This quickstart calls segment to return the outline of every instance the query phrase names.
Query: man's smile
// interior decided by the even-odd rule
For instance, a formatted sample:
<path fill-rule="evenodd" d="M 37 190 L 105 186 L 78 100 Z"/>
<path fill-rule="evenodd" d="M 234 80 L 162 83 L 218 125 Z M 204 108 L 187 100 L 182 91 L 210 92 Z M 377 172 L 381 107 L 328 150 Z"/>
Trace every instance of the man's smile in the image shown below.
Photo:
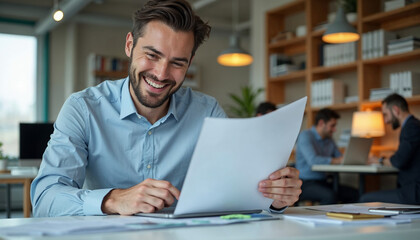
<path fill-rule="evenodd" d="M 157 81 L 155 81 L 145 76 L 143 76 L 143 78 L 147 84 L 153 87 L 153 88 L 160 89 L 164 87 L 165 87 L 166 84 L 161 84 Z"/>

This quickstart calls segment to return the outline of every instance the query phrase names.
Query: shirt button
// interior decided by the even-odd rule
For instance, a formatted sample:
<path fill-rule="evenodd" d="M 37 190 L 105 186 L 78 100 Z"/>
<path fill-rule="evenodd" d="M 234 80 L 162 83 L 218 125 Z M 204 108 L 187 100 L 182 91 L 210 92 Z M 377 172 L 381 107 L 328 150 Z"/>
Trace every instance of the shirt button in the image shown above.
<path fill-rule="evenodd" d="M 148 131 L 148 135 L 151 135 L 152 133 L 152 131 Z"/>
<path fill-rule="evenodd" d="M 150 169 L 151 167 L 150 163 L 148 166 L 147 164 L 147 168 Z"/>

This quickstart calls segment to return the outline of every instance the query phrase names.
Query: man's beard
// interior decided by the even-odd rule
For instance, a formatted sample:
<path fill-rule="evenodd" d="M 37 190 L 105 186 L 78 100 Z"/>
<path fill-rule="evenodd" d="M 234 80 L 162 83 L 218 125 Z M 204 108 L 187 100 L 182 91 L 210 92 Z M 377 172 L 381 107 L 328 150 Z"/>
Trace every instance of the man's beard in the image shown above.
<path fill-rule="evenodd" d="M 391 111 L 391 125 L 393 130 L 398 129 L 400 127 L 400 123 L 399 121 Z"/>
<path fill-rule="evenodd" d="M 135 69 L 132 68 L 130 63 L 129 80 L 129 81 L 132 86 L 132 88 L 139 102 L 143 105 L 149 108 L 157 108 L 163 105 L 182 85 L 181 83 L 177 88 L 173 90 L 168 92 L 167 95 L 156 101 L 153 101 L 153 98 L 155 98 L 159 95 L 153 93 L 149 93 L 149 96 L 145 95 L 143 95 L 140 89 L 140 84 L 142 80 L 143 82 L 143 76 L 146 76 L 155 80 L 157 80 L 157 77 L 149 73 L 145 72 L 141 72 L 138 74 L 138 78 L 136 82 L 135 73 Z M 174 86 L 177 83 L 173 83 Z M 175 81 L 170 81 L 173 82 Z"/>

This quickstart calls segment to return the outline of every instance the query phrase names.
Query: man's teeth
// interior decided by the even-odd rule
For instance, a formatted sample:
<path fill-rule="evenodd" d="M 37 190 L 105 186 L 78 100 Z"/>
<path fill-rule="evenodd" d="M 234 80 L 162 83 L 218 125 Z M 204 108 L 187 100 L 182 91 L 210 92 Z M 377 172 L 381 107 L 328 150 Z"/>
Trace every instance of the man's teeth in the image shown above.
<path fill-rule="evenodd" d="M 150 85 L 155 88 L 158 88 L 159 89 L 164 87 L 165 86 L 164 84 L 160 85 L 162 84 L 158 84 L 154 82 L 149 80 L 150 79 L 145 78 L 146 82 Z"/>

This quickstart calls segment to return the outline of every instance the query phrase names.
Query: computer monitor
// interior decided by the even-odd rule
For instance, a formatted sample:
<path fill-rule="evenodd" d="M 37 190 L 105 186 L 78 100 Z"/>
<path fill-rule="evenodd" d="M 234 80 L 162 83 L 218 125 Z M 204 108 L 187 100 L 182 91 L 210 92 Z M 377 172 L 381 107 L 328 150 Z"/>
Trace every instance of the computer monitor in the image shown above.
<path fill-rule="evenodd" d="M 20 123 L 19 130 L 19 134 L 20 138 L 19 143 L 19 158 L 22 160 L 38 160 L 42 159 L 42 156 L 47 146 L 48 141 L 50 140 L 50 136 L 53 132 L 54 128 L 53 127 L 53 123 Z"/>

